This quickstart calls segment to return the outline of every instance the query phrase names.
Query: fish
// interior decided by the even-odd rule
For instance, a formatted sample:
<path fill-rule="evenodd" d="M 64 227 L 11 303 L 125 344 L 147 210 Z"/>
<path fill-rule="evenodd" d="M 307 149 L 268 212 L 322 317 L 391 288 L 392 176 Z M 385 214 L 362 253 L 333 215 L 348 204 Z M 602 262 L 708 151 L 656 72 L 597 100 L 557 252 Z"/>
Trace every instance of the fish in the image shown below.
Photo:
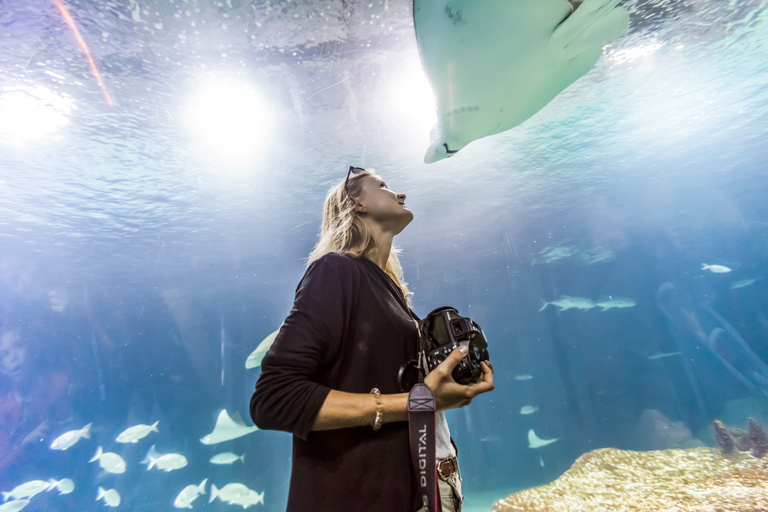
<path fill-rule="evenodd" d="M 260 366 L 263 359 L 267 352 L 274 342 L 280 330 L 280 328 L 266 337 L 249 356 L 246 361 L 245 364 L 246 369 L 256 368 L 256 367 Z"/>
<path fill-rule="evenodd" d="M 728 267 L 720 265 L 708 265 L 704 263 L 702 263 L 702 269 L 700 270 L 708 270 L 714 273 L 727 273 L 732 271 L 733 270 Z"/>
<path fill-rule="evenodd" d="M 669 357 L 681 355 L 681 352 L 677 352 L 661 353 L 653 354 L 646 359 L 650 360 L 654 360 Z"/>
<path fill-rule="evenodd" d="M 516 380 L 521 381 L 525 381 L 533 379 L 533 376 L 529 374 L 518 374 L 513 377 L 515 381 Z"/>
<path fill-rule="evenodd" d="M 637 304 L 633 299 L 629 298 L 619 297 L 614 297 L 610 296 L 607 298 L 601 300 L 595 303 L 597 306 L 602 308 L 601 311 L 605 311 L 612 308 L 626 308 L 633 307 Z"/>
<path fill-rule="evenodd" d="M 214 464 L 231 464 L 239 460 L 244 463 L 244 454 L 241 456 L 237 456 L 236 454 L 229 452 L 224 452 L 226 453 L 221 453 L 214 456 L 209 461 Z"/>
<path fill-rule="evenodd" d="M 99 446 L 96 453 L 89 461 L 90 462 L 99 461 L 100 466 L 106 471 L 110 473 L 120 474 L 125 472 L 126 464 L 123 458 L 118 454 L 111 452 L 103 452 L 101 446 Z"/>
<path fill-rule="evenodd" d="M 186 457 L 180 454 L 173 453 L 169 454 L 165 454 L 158 458 L 150 457 L 150 461 L 147 470 L 151 470 L 155 466 L 159 469 L 163 470 L 167 472 L 187 466 L 188 461 L 187 461 Z"/>
<path fill-rule="evenodd" d="M 542 305 L 538 311 L 541 312 L 550 304 L 559 307 L 563 311 L 569 309 L 580 309 L 585 310 L 597 307 L 595 303 L 590 299 L 582 297 L 575 297 L 564 295 L 555 301 L 547 302 L 540 298 Z"/>
<path fill-rule="evenodd" d="M 239 505 L 243 507 L 243 508 L 247 508 L 252 505 L 259 504 L 259 503 L 264 504 L 264 498 L 265 492 L 257 493 L 256 491 L 249 489 L 247 493 L 230 500 L 227 503 L 231 505 Z"/>
<path fill-rule="evenodd" d="M 55 439 L 50 445 L 50 449 L 59 450 L 65 450 L 77 443 L 82 438 L 90 439 L 90 430 L 93 423 L 89 423 L 83 427 L 83 428 L 66 432 Z"/>
<path fill-rule="evenodd" d="M 207 445 L 215 444 L 244 436 L 259 429 L 255 426 L 246 426 L 240 417 L 239 413 L 235 413 L 234 419 L 229 416 L 226 410 L 222 410 L 219 414 L 213 431 L 200 439 L 200 442 Z"/>
<path fill-rule="evenodd" d="M 589 71 L 601 55 L 605 44 L 627 33 L 629 21 L 628 10 L 617 6 L 620 0 L 586 0 L 576 9 L 566 0 L 495 1 L 475 0 L 414 0 L 412 9 L 416 40 L 423 69 L 431 85 L 436 102 L 437 124 L 431 131 L 434 135 L 424 157 L 424 163 L 432 163 L 454 155 L 472 141 L 511 129 L 535 114 L 571 84 Z"/>
<path fill-rule="evenodd" d="M 746 278 L 748 279 L 744 279 L 733 282 L 730 286 L 731 289 L 738 289 L 749 286 L 756 282 L 757 278 Z"/>
<path fill-rule="evenodd" d="M 160 421 L 156 421 L 153 425 L 149 425 L 141 424 L 130 427 L 123 431 L 116 439 L 117 442 L 124 443 L 135 443 L 147 436 L 151 432 L 158 432 L 157 426 Z"/>
<path fill-rule="evenodd" d="M 2 492 L 3 500 L 7 502 L 10 499 L 16 500 L 20 499 L 31 498 L 40 493 L 47 490 L 50 486 L 50 482 L 39 480 L 33 480 L 20 485 L 9 492 Z"/>
<path fill-rule="evenodd" d="M 55 479 L 49 479 L 50 486 L 47 490 L 49 491 L 55 488 L 59 490 L 60 495 L 72 493 L 71 492 L 76 488 L 74 483 L 71 479 L 65 478 L 57 482 Z"/>
<path fill-rule="evenodd" d="M 207 482 L 207 477 L 198 485 L 194 485 L 194 484 L 186 486 L 179 494 L 174 501 L 174 507 L 179 508 L 193 508 L 191 503 L 195 501 L 199 495 L 206 494 L 205 490 L 205 486 Z"/>
<path fill-rule="evenodd" d="M 14 500 L 0 505 L 0 512 L 17 512 L 21 510 L 29 504 L 30 500 L 28 499 L 20 499 Z"/>
<path fill-rule="evenodd" d="M 533 429 L 530 429 L 528 433 L 528 448 L 534 449 L 549 445 L 559 440 L 559 438 L 547 439 L 540 439 L 535 433 Z"/>
<path fill-rule="evenodd" d="M 538 411 L 540 409 L 536 406 L 528 405 L 524 406 L 520 409 L 520 414 L 523 415 L 527 415 L 532 414 Z"/>
<path fill-rule="evenodd" d="M 214 499 L 219 498 L 220 501 L 227 502 L 231 501 L 247 494 L 250 489 L 242 483 L 230 483 L 219 489 L 215 485 L 211 483 L 209 503 L 211 503 Z"/>
<path fill-rule="evenodd" d="M 98 501 L 103 498 L 106 506 L 112 507 L 116 507 L 120 505 L 121 499 L 120 495 L 117 490 L 113 489 L 107 490 L 99 486 L 96 500 Z"/>

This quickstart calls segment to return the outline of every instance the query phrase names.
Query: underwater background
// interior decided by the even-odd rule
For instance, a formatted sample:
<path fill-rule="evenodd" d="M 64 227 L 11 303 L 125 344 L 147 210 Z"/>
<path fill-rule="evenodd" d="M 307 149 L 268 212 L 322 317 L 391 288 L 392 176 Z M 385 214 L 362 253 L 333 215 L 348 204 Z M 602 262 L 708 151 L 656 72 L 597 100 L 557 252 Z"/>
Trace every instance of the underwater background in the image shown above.
<path fill-rule="evenodd" d="M 0 491 L 9 492 L 26 482 L 72 480 L 34 493 L 25 510 L 99 510 L 112 499 L 98 490 L 116 490 L 123 510 L 171 510 L 183 488 L 207 480 L 206 492 L 191 507 L 225 511 L 239 506 L 210 499 L 212 487 L 238 482 L 264 496 L 257 509 L 284 511 L 290 470 L 290 434 L 261 430 L 216 444 L 204 444 L 222 410 L 251 426 L 247 406 L 260 369 L 244 367 L 249 354 L 286 318 L 319 229 L 325 192 L 346 175 L 348 165 L 374 167 L 395 192 L 404 192 L 416 219 L 395 239 L 418 316 L 447 304 L 482 325 L 495 369 L 495 390 L 446 415 L 459 452 L 466 511 L 485 510 L 512 492 L 553 481 L 584 453 L 602 447 L 638 450 L 714 446 L 710 424 L 716 418 L 733 427 L 768 419 L 768 83 L 768 12 L 765 1 L 623 1 L 630 14 L 630 34 L 607 46 L 594 68 L 519 128 L 471 143 L 454 157 L 431 165 L 421 163 L 435 115 L 427 81 L 421 72 L 409 1 L 93 0 L 0 1 L 0 302 L 3 336 L 0 351 Z M 187 464 L 164 472 L 146 459 L 152 445 L 157 453 L 182 455 Z M 91 424 L 88 432 L 65 449 L 54 449 L 56 439 Z M 127 428 L 153 423 L 132 442 L 115 441 Z M 209 459 L 226 451 L 245 458 L 214 465 Z M 91 460 L 100 448 L 124 460 L 124 472 L 114 458 Z M 530 431 L 550 444 L 529 448 Z"/>

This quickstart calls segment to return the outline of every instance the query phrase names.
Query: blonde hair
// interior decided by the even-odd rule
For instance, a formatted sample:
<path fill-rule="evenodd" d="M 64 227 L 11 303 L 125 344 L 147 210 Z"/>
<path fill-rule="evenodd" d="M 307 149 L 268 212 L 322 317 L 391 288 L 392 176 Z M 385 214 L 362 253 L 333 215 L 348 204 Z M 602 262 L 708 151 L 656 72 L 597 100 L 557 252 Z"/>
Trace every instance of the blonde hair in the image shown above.
<path fill-rule="evenodd" d="M 342 181 L 330 189 L 325 199 L 322 224 L 318 242 L 311 252 L 307 260 L 307 267 L 324 255 L 332 252 L 351 255 L 357 257 L 362 256 L 367 257 L 377 252 L 375 241 L 365 223 L 355 211 L 356 202 L 352 197 L 359 197 L 362 191 L 362 177 L 375 175 L 375 169 L 366 169 L 365 171 L 351 175 L 345 190 L 345 181 Z M 402 291 L 409 307 L 411 294 L 404 279 L 402 268 L 398 256 L 400 250 L 395 248 L 393 243 L 386 265 L 385 272 Z"/>

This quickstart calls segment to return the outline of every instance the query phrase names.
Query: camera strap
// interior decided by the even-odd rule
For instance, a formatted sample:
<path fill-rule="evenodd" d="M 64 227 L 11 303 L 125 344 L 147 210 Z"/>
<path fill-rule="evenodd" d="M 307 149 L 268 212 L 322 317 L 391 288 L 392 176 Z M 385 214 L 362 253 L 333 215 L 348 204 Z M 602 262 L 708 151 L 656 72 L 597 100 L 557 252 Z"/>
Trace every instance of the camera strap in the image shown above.
<path fill-rule="evenodd" d="M 437 479 L 436 448 L 435 400 L 432 390 L 425 384 L 417 382 L 411 390 L 408 396 L 409 433 L 412 461 L 419 493 L 425 512 L 442 512 Z"/>

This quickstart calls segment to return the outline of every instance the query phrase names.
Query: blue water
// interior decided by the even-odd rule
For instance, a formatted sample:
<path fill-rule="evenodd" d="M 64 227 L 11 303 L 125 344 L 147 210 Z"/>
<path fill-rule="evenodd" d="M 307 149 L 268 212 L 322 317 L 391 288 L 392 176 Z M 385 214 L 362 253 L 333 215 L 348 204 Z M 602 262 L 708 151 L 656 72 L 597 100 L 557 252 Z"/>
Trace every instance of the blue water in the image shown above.
<path fill-rule="evenodd" d="M 266 496 L 257 509 L 283 511 L 288 489 L 291 438 L 287 433 L 260 431 L 212 447 L 201 443 L 223 408 L 249 421 L 248 402 L 260 370 L 244 368 L 246 357 L 284 320 L 318 232 L 325 191 L 344 177 L 348 165 L 374 166 L 394 191 L 405 192 L 415 219 L 396 240 L 417 315 L 450 304 L 483 326 L 495 368 L 496 390 L 446 415 L 459 450 L 467 510 L 484 510 L 512 492 L 553 481 L 583 453 L 602 447 L 644 450 L 713 444 L 709 427 L 714 418 L 742 428 L 750 415 L 765 425 L 768 411 L 764 373 L 768 357 L 768 208 L 767 202 L 768 20 L 764 2 L 625 2 L 631 14 L 630 34 L 608 47 L 594 69 L 519 128 L 470 144 L 452 159 L 427 166 L 421 163 L 430 131 L 407 97 L 390 95 L 419 67 L 408 1 L 279 3 L 224 1 L 73 2 L 68 5 L 115 105 L 110 105 L 75 37 L 52 1 L 3 3 L 0 36 L 0 298 L 4 334 L 18 332 L 20 356 L 0 351 L 0 491 L 34 480 L 71 478 L 76 489 L 61 496 L 55 489 L 34 496 L 25 510 L 100 510 L 97 488 L 118 490 L 123 510 L 168 510 L 186 485 L 241 483 Z M 195 106 L 191 91 L 208 77 L 236 78 L 261 90 L 272 110 L 251 118 L 269 129 L 246 140 L 259 149 L 243 161 L 230 161 L 195 138 L 186 116 Z M 566 295 L 599 301 L 609 296 L 633 299 L 634 307 L 582 310 L 540 306 Z M 153 444 L 159 452 L 184 454 L 188 465 L 166 473 L 140 464 Z M 54 438 L 92 422 L 91 435 L 64 451 L 49 449 Z M 125 473 L 105 473 L 91 458 L 99 448 L 123 456 Z M 131 445 L 114 441 L 127 427 L 159 421 L 158 430 Z M 212 465 L 209 458 L 227 450 L 246 458 L 229 465 Z M 221 511 L 234 507 L 204 495 L 192 505 Z M 541 438 L 559 440 L 536 450 L 527 447 L 530 428 Z M 702 269 L 702 263 L 729 267 L 724 274 Z M 532 414 L 519 413 L 526 404 L 539 408 Z"/>

